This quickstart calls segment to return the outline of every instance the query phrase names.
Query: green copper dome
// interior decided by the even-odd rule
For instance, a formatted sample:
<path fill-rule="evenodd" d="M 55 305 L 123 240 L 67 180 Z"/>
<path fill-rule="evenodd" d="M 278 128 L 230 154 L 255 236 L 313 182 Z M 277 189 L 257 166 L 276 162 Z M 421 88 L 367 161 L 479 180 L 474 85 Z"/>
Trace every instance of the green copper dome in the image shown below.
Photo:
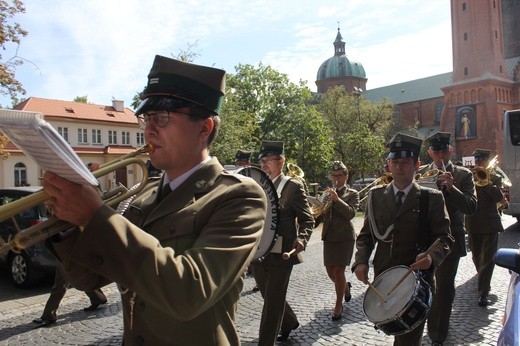
<path fill-rule="evenodd" d="M 343 42 L 342 37 L 340 33 L 340 29 L 338 27 L 338 33 L 334 43 L 335 55 L 322 63 L 317 72 L 317 80 L 320 80 L 328 78 L 341 77 L 348 77 L 350 76 L 362 78 L 366 78 L 366 73 L 361 63 L 354 62 L 350 62 L 345 53 L 345 42 Z"/>

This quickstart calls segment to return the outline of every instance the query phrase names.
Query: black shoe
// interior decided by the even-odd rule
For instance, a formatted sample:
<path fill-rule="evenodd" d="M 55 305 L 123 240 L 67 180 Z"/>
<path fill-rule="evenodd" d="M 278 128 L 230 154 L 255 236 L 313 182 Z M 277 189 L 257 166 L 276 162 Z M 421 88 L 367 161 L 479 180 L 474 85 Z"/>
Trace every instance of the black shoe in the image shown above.
<path fill-rule="evenodd" d="M 259 290 L 259 288 L 257 284 L 252 290 L 254 292 L 260 291 Z"/>
<path fill-rule="evenodd" d="M 432 341 L 431 345 L 434 346 L 442 346 L 443 344 L 442 342 L 436 341 Z"/>
<path fill-rule="evenodd" d="M 484 297 L 480 297 L 478 301 L 478 306 L 483 307 L 484 307 L 490 304 L 490 302 L 486 296 L 482 296 Z"/>
<path fill-rule="evenodd" d="M 285 341 L 288 339 L 291 332 L 299 327 L 299 323 L 297 322 L 295 326 L 291 329 L 287 331 L 282 331 L 280 332 L 280 336 L 278 336 L 276 340 L 279 341 Z"/>
<path fill-rule="evenodd" d="M 37 318 L 32 321 L 33 323 L 38 324 L 42 326 L 45 326 L 50 325 L 56 323 L 57 320 L 50 320 L 41 318 Z"/>
<path fill-rule="evenodd" d="M 345 302 L 349 302 L 350 301 L 352 297 L 351 292 L 351 288 L 352 286 L 350 282 L 347 283 L 348 287 L 348 293 L 347 295 L 347 290 L 345 290 L 345 297 L 344 295 Z"/>
<path fill-rule="evenodd" d="M 333 313 L 331 317 L 331 320 L 334 321 L 340 320 L 342 316 L 343 311 L 343 307 L 342 306 L 341 312 L 339 314 L 335 314 Z"/>
<path fill-rule="evenodd" d="M 93 304 L 88 307 L 84 308 L 83 310 L 88 312 L 89 311 L 93 311 L 97 309 L 100 305 L 108 303 L 105 300 L 105 302 Z"/>

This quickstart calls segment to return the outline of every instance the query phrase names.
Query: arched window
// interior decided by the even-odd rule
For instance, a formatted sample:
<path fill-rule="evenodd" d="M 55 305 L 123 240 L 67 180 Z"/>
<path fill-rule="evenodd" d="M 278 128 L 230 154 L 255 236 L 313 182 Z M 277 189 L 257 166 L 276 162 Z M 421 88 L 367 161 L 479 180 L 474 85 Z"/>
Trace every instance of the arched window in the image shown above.
<path fill-rule="evenodd" d="M 466 3 L 463 3 L 462 6 L 462 11 L 466 11 Z"/>
<path fill-rule="evenodd" d="M 15 186 L 26 186 L 27 184 L 27 170 L 25 164 L 19 162 L 15 164 L 14 171 L 14 180 Z"/>
<path fill-rule="evenodd" d="M 435 104 L 434 115 L 434 120 L 435 124 L 440 124 L 442 113 L 443 106 L 443 102 L 438 102 Z"/>

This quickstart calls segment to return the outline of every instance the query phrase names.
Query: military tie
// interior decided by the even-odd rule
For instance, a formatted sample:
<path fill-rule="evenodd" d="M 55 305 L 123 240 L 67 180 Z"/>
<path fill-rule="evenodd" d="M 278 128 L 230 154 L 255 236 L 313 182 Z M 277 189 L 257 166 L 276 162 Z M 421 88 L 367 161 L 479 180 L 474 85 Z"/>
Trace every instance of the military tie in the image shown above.
<path fill-rule="evenodd" d="M 401 190 L 399 190 L 396 195 L 397 197 L 397 206 L 398 210 L 401 208 L 403 201 L 404 192 Z"/>
<path fill-rule="evenodd" d="M 159 197 L 159 201 L 163 200 L 170 192 L 172 192 L 169 182 L 162 187 L 161 192 Z"/>

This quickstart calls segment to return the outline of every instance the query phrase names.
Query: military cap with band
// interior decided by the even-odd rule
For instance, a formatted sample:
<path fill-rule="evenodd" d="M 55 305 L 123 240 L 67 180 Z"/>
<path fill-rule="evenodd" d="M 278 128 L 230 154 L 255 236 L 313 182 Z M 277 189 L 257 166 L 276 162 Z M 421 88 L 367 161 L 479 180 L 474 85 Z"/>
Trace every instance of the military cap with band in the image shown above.
<path fill-rule="evenodd" d="M 412 136 L 400 133 L 398 133 L 385 145 L 390 151 L 388 155 L 388 159 L 402 158 L 409 157 L 418 158 L 419 156 L 421 145 L 423 141 L 422 139 Z"/>
<path fill-rule="evenodd" d="M 159 105 L 166 104 L 171 105 L 171 100 L 179 102 L 179 108 L 189 106 L 190 104 L 198 106 L 206 110 L 215 115 L 219 115 L 224 98 L 225 88 L 225 71 L 223 70 L 189 63 L 158 55 L 154 59 L 153 65 L 148 75 L 148 83 L 141 95 L 143 100 L 135 112 L 136 116 L 150 110 L 170 110 L 168 109 L 152 109 L 151 103 L 155 103 Z"/>
<path fill-rule="evenodd" d="M 332 169 L 333 171 L 336 170 L 342 170 L 347 168 L 344 164 L 343 162 L 339 161 L 334 161 L 332 165 Z"/>
<path fill-rule="evenodd" d="M 261 146 L 258 159 L 261 159 L 262 157 L 275 156 L 283 155 L 284 151 L 284 142 L 282 141 L 263 141 L 261 145 Z"/>
<path fill-rule="evenodd" d="M 491 154 L 491 150 L 483 149 L 475 149 L 475 151 L 471 154 L 476 158 L 474 159 L 484 160 L 488 160 Z"/>
<path fill-rule="evenodd" d="M 235 161 L 250 161 L 252 154 L 252 152 L 242 150 L 238 150 L 235 156 Z"/>
<path fill-rule="evenodd" d="M 448 150 L 450 146 L 450 141 L 451 133 L 447 132 L 436 132 L 428 138 L 427 139 L 429 148 L 434 151 L 441 151 Z"/>

